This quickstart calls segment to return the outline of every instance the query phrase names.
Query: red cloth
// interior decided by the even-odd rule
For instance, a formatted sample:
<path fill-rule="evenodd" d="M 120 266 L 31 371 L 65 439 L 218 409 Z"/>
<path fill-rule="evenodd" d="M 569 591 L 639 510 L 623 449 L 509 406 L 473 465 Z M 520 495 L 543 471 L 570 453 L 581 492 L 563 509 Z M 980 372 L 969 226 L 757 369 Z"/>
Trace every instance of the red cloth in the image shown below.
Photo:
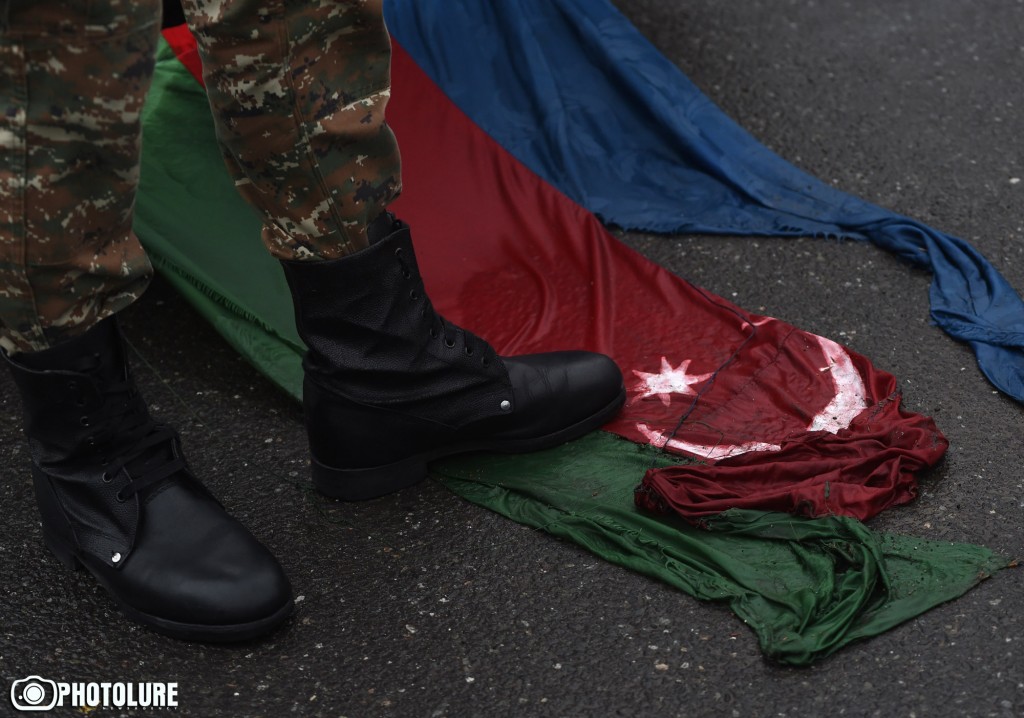
<path fill-rule="evenodd" d="M 889 507 L 907 502 L 916 496 L 915 473 L 939 461 L 949 445 L 928 417 L 900 410 L 897 394 L 858 416 L 849 428 L 834 435 L 827 432 L 804 433 L 783 444 L 780 450 L 766 454 L 748 453 L 718 462 L 715 466 L 676 466 L 648 471 L 636 493 L 636 503 L 643 508 L 659 512 L 675 512 L 694 522 L 732 508 L 746 508 L 815 516 L 837 514 L 866 519 Z"/>
<path fill-rule="evenodd" d="M 162 31 L 163 37 L 174 52 L 179 61 L 184 65 L 200 84 L 204 85 L 202 77 L 202 64 L 197 50 L 196 41 L 185 24 L 166 28 Z"/>

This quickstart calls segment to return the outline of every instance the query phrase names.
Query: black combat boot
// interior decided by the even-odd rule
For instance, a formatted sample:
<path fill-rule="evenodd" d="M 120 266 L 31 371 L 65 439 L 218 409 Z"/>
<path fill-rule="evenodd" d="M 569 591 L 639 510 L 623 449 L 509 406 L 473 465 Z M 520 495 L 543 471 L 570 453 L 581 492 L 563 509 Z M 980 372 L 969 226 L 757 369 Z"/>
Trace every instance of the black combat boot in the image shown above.
<path fill-rule="evenodd" d="M 187 640 L 226 641 L 252 639 L 276 627 L 290 614 L 293 604 L 290 583 L 274 557 L 208 493 L 187 467 L 176 432 L 153 421 L 130 376 L 117 324 L 113 317 L 98 324 L 81 337 L 42 352 L 16 355 L 7 359 L 22 397 L 33 466 L 33 477 L 46 546 L 69 568 L 86 567 L 107 590 L 126 616 L 159 632 Z"/>
<path fill-rule="evenodd" d="M 610 420 L 625 401 L 621 372 L 609 357 L 587 352 L 559 352 L 501 358 L 485 341 L 437 315 L 424 291 L 407 225 L 386 214 L 370 225 L 370 247 L 346 258 L 321 262 L 283 261 L 295 305 L 298 330 L 309 349 L 305 358 L 304 405 L 312 457 L 314 485 L 327 496 L 350 500 L 377 497 L 417 483 L 424 478 L 429 460 L 469 451 L 527 452 L 551 447 L 580 436 Z"/>

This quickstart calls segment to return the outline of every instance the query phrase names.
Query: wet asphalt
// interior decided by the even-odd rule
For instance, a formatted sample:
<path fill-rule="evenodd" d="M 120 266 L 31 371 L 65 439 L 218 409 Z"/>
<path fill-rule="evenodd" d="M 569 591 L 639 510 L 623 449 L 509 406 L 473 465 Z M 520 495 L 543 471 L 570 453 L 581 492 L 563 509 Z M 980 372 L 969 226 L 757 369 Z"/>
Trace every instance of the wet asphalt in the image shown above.
<path fill-rule="evenodd" d="M 13 680 L 32 674 L 63 681 L 177 681 L 181 716 L 902 716 L 1024 716 L 1024 571 L 1006 570 L 964 597 L 806 669 L 780 668 L 763 660 L 753 635 L 728 610 L 690 597 L 459 499 L 432 481 L 388 498 L 360 504 L 339 504 L 313 494 L 305 478 L 306 451 L 300 409 L 240 359 L 160 280 L 123 318 L 140 384 L 158 414 L 181 429 L 191 462 L 210 487 L 279 557 L 292 579 L 299 602 L 294 618 L 270 639 L 241 646 L 191 645 L 155 635 L 124 620 L 88 575 L 67 573 L 42 547 L 13 386 L 0 376 L 0 681 L 0 716 L 11 712 L 6 695 Z M 838 187 L 970 240 L 1018 287 L 1024 290 L 1024 180 L 1024 94 L 1024 3 L 1020 0 L 744 0 L 618 0 L 617 4 L 659 48 L 731 115 L 777 153 Z M 944 540 L 975 542 L 1017 557 L 1024 552 L 1024 409 L 988 386 L 968 350 L 928 323 L 928 276 L 869 246 L 849 242 L 628 235 L 622 240 L 684 277 L 745 306 L 841 341 L 900 378 L 908 408 L 934 416 L 952 444 L 946 461 L 923 479 L 919 500 L 871 522 L 878 529 Z"/>

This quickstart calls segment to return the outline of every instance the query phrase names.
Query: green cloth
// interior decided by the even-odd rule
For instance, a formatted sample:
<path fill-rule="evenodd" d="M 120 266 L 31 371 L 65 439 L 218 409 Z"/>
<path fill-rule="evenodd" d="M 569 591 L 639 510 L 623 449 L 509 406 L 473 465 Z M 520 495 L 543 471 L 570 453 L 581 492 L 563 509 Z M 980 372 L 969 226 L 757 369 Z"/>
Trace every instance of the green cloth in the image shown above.
<path fill-rule="evenodd" d="M 678 464 L 681 459 L 599 432 L 552 451 L 517 457 L 474 455 L 436 465 L 433 470 L 455 493 L 516 520 L 575 542 L 609 561 L 654 576 L 702 600 L 726 601 L 756 632 L 766 654 L 782 662 L 804 665 L 858 639 L 875 635 L 938 604 L 958 596 L 1007 562 L 984 548 L 875 534 L 855 520 L 840 518 L 807 519 L 746 511 L 731 511 L 710 522 L 710 530 L 695 529 L 678 518 L 645 514 L 633 505 L 633 491 L 646 469 L 659 463 Z M 303 346 L 295 330 L 290 297 L 280 266 L 261 245 L 259 219 L 238 196 L 221 158 L 203 90 L 163 45 L 145 112 L 141 187 L 136 205 L 135 229 L 157 267 L 242 355 L 294 397 L 301 397 Z"/>
<path fill-rule="evenodd" d="M 957 597 L 1008 563 L 983 547 L 875 533 L 856 520 L 843 517 L 804 518 L 775 513 L 731 509 L 708 522 L 707 530 L 694 527 L 677 517 L 647 514 L 634 506 L 633 492 L 648 467 L 678 464 L 679 457 L 602 432 L 597 432 L 556 449 L 522 456 L 472 455 L 435 464 L 432 472 L 458 495 L 513 519 L 574 542 L 609 561 L 662 580 L 699 599 L 726 602 L 757 633 L 763 652 L 772 659 L 795 665 L 806 665 L 856 640 L 876 635 L 937 605 Z"/>

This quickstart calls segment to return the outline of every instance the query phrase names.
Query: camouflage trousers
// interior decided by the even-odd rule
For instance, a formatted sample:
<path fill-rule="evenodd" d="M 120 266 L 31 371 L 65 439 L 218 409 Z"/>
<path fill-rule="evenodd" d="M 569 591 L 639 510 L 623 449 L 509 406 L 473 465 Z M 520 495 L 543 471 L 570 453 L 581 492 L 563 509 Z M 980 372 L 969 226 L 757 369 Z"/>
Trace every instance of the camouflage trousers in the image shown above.
<path fill-rule="evenodd" d="M 132 229 L 132 213 L 139 172 L 141 110 L 152 74 L 161 14 L 160 0 L 0 0 L 0 347 L 10 352 L 39 351 L 78 335 L 141 296 L 153 271 Z M 384 119 L 390 79 L 390 45 L 382 14 L 382 0 L 184 0 L 183 5 L 198 44 L 218 138 L 239 191 L 262 214 L 264 244 L 278 258 L 316 261 L 342 257 L 366 246 L 366 226 L 401 190 L 398 146 Z"/>

